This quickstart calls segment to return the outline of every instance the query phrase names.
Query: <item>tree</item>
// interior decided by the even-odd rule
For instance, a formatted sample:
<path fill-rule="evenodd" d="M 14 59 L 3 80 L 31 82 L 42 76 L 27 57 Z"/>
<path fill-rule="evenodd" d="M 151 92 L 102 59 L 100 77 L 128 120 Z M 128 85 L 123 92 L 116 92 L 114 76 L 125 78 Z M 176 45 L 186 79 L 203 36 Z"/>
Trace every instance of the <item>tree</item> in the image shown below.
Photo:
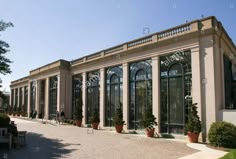
<path fill-rule="evenodd" d="M 10 51 L 9 48 L 10 47 L 8 43 L 4 41 L 3 42 L 0 38 L 0 74 L 6 75 L 7 74 L 11 73 L 10 64 L 11 62 L 12 64 L 12 61 L 6 57 L 6 53 Z M 13 24 L 10 22 L 7 23 L 1 20 L 0 23 L 0 32 L 3 31 L 4 31 L 9 27 L 13 27 Z"/>

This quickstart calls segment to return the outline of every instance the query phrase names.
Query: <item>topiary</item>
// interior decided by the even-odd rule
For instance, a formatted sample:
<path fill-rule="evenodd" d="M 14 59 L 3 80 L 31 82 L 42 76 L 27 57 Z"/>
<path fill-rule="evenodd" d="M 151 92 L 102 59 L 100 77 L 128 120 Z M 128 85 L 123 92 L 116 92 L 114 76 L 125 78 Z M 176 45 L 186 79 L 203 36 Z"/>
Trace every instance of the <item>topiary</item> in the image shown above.
<path fill-rule="evenodd" d="M 211 125 L 208 135 L 208 140 L 209 138 L 210 145 L 220 147 L 232 148 L 236 148 L 236 126 L 230 123 L 223 121 L 221 122 L 216 122 Z"/>
<path fill-rule="evenodd" d="M 90 120 L 91 123 L 99 123 L 100 121 L 99 110 L 96 108 L 95 108 L 91 117 Z"/>
<path fill-rule="evenodd" d="M 188 121 L 186 126 L 185 128 L 187 132 L 200 133 L 201 131 L 201 123 L 200 119 L 198 115 L 197 107 L 197 103 L 195 103 L 191 105 L 191 111 L 188 117 Z"/>
<path fill-rule="evenodd" d="M 157 118 L 153 115 L 152 110 L 151 108 L 147 108 L 145 111 L 139 124 L 140 126 L 146 128 L 146 129 L 150 129 L 155 128 L 153 127 L 157 125 L 156 119 Z"/>
<path fill-rule="evenodd" d="M 10 119 L 9 116 L 3 113 L 0 113 L 0 128 L 2 126 L 6 126 L 10 123 Z"/>
<path fill-rule="evenodd" d="M 123 121 L 123 113 L 121 108 L 117 108 L 114 116 L 113 124 L 116 125 L 124 125 L 125 123 L 125 121 Z"/>

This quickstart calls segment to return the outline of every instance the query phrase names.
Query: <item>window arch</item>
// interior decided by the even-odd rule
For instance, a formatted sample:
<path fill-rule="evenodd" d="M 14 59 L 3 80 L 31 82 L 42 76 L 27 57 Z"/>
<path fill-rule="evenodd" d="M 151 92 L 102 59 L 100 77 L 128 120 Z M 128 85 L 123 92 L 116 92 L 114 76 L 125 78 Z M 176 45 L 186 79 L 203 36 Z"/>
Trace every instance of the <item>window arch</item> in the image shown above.
<path fill-rule="evenodd" d="M 111 67 L 106 69 L 106 96 L 105 115 L 105 126 L 113 126 L 113 118 L 115 114 L 115 112 L 117 108 L 121 108 L 122 110 L 123 90 L 122 84 L 123 80 L 123 71 L 121 66 L 114 66 L 116 67 Z"/>
<path fill-rule="evenodd" d="M 139 125 L 140 120 L 144 112 L 147 108 L 151 108 L 152 110 L 152 69 L 151 60 L 144 60 L 146 61 L 141 61 L 134 63 L 130 64 L 130 95 L 129 116 L 129 129 L 137 129 L 141 128 Z"/>

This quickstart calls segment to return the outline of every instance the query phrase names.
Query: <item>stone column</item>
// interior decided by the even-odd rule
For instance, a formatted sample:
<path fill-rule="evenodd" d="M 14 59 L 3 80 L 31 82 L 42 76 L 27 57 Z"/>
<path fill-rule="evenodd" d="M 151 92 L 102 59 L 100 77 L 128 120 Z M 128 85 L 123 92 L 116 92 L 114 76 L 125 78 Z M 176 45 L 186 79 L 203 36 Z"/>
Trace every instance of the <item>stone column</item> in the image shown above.
<path fill-rule="evenodd" d="M 123 66 L 123 120 L 125 121 L 126 125 L 124 125 L 124 130 L 127 131 L 129 126 L 129 122 L 128 124 L 129 120 L 129 68 L 128 63 L 124 63 Z"/>
<path fill-rule="evenodd" d="M 28 100 L 27 98 L 28 102 L 27 111 L 28 117 L 30 117 L 31 107 L 30 109 L 31 102 L 30 98 L 31 100 L 31 81 L 29 81 L 28 86 Z"/>
<path fill-rule="evenodd" d="M 61 111 L 60 108 L 60 102 L 61 104 L 60 99 L 60 95 L 61 89 L 60 91 L 61 87 L 61 82 L 60 78 L 61 80 L 60 74 L 56 77 L 58 77 L 57 90 L 57 111 L 61 112 L 59 111 Z"/>
<path fill-rule="evenodd" d="M 86 122 L 86 116 L 87 118 L 86 111 L 86 95 L 87 97 L 86 89 L 87 89 L 86 85 L 87 75 L 85 71 L 84 73 L 82 73 L 83 82 L 82 83 L 82 98 L 83 106 L 82 104 L 83 116 L 83 124 L 87 123 Z"/>
<path fill-rule="evenodd" d="M 193 103 L 198 103 L 197 108 L 198 106 L 198 114 L 202 123 L 202 132 L 199 137 L 200 139 L 198 140 L 203 141 L 205 141 L 206 135 L 206 117 L 204 114 L 205 111 L 206 113 L 204 106 L 206 104 L 202 104 L 202 96 L 205 92 L 202 95 L 202 89 L 205 90 L 205 84 L 207 83 L 207 79 L 206 76 L 204 74 L 205 77 L 202 77 L 201 72 L 201 57 L 199 48 L 193 48 L 195 49 L 191 49 L 191 57 L 192 75 L 192 97 Z"/>
<path fill-rule="evenodd" d="M 105 70 L 106 69 L 102 68 L 100 70 L 100 126 L 103 127 L 105 126 Z"/>
<path fill-rule="evenodd" d="M 153 115 L 156 117 L 158 125 L 156 128 L 157 128 L 156 131 L 160 133 L 160 124 L 161 126 L 160 117 L 160 68 L 159 59 L 160 61 L 159 57 L 153 57 L 152 60 L 152 103 Z"/>
<path fill-rule="evenodd" d="M 49 77 L 47 77 L 45 81 L 45 111 L 44 109 L 45 114 L 44 118 L 47 119 L 49 118 Z"/>

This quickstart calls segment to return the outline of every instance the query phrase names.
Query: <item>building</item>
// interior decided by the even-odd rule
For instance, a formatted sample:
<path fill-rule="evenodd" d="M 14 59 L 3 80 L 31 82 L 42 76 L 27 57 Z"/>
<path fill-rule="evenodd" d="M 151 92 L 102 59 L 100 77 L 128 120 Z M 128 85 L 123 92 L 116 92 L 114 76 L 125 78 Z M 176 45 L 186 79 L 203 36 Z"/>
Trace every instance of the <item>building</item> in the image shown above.
<path fill-rule="evenodd" d="M 33 110 L 37 110 L 38 114 L 38 118 L 49 118 L 57 111 L 65 110 L 66 118 L 72 118 L 76 104 L 83 108 L 83 123 L 88 124 L 92 112 L 95 108 L 99 109 L 101 122 L 100 126 L 104 128 L 112 126 L 112 121 L 113 115 L 117 107 L 122 107 L 124 120 L 127 124 L 125 129 L 138 129 L 137 125 L 145 109 L 149 107 L 152 108 L 153 114 L 157 117 L 158 123 L 157 131 L 161 133 L 184 134 L 184 126 L 186 122 L 191 103 L 198 103 L 198 109 L 200 117 L 202 121 L 202 136 L 204 140 L 212 122 L 225 120 L 236 124 L 236 101 L 235 97 L 236 83 L 236 49 L 235 45 L 219 21 L 214 17 L 208 17 L 203 19 L 193 21 L 131 41 L 122 44 L 72 61 L 59 60 L 31 71 L 28 76 L 11 82 L 11 106 L 16 107 L 23 107 L 29 113 Z"/>

